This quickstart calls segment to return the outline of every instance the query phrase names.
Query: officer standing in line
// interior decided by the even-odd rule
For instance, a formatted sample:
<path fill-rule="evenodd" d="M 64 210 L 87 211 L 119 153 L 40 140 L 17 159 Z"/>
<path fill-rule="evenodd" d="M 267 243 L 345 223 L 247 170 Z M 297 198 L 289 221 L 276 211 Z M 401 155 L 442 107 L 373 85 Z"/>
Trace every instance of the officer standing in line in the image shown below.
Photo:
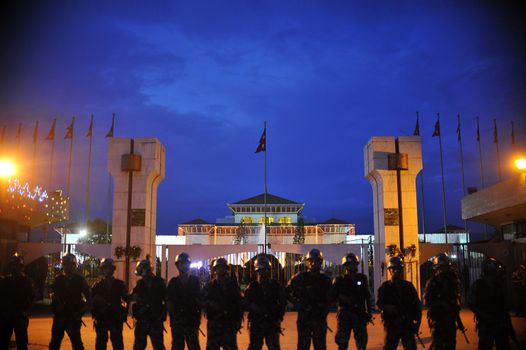
<path fill-rule="evenodd" d="M 246 289 L 244 295 L 245 305 L 249 312 L 248 316 L 250 335 L 249 350 L 262 350 L 264 340 L 269 350 L 280 350 L 280 342 L 281 324 L 286 308 L 286 296 L 284 287 L 277 281 L 270 278 L 270 261 L 266 255 L 262 254 L 255 259 L 255 270 L 257 274 L 257 280 L 250 283 Z"/>
<path fill-rule="evenodd" d="M 126 322 L 128 312 L 127 301 L 127 292 L 125 284 L 122 280 L 117 279 L 113 276 L 115 269 L 114 261 L 110 258 L 105 258 L 101 260 L 100 268 L 103 274 L 103 278 L 96 282 L 92 288 L 92 316 L 94 319 L 94 327 L 96 331 L 96 350 L 103 350 L 107 349 L 108 335 L 109 332 L 112 345 L 114 350 L 121 350 L 124 348 L 123 341 L 123 323 Z"/>
<path fill-rule="evenodd" d="M 482 276 L 472 284 L 468 298 L 468 305 L 475 315 L 477 332 L 479 337 L 479 350 L 492 349 L 494 344 L 498 350 L 505 349 L 510 349 L 508 337 L 512 332 L 510 315 L 508 310 L 507 295 L 504 280 L 503 282 L 504 268 L 500 262 L 493 258 L 488 258 L 482 262 Z"/>
<path fill-rule="evenodd" d="M 175 257 L 175 264 L 179 272 L 179 276 L 172 278 L 169 282 L 167 288 L 167 305 L 170 318 L 170 322 L 172 338 L 172 350 L 184 350 L 185 344 L 185 340 L 189 350 L 200 350 L 198 334 L 199 327 L 201 319 L 200 294 L 200 282 L 198 277 L 190 274 L 190 256 L 186 253 L 182 252 Z"/>
<path fill-rule="evenodd" d="M 439 253 L 433 260 L 435 273 L 427 282 L 424 293 L 424 305 L 429 308 L 427 315 L 432 337 L 431 349 L 455 349 L 456 345 L 456 329 L 465 330 L 459 315 L 460 309 L 460 281 L 457 275 L 451 267 L 451 261 L 449 257 L 446 253 Z"/>
<path fill-rule="evenodd" d="M 333 282 L 331 292 L 332 299 L 337 301 L 338 305 L 337 322 L 337 330 L 335 340 L 339 350 L 346 350 L 348 349 L 351 332 L 354 331 L 354 337 L 357 349 L 362 350 L 366 348 L 368 338 L 367 329 L 367 323 L 372 322 L 371 301 L 371 295 L 366 274 L 358 273 L 359 259 L 355 254 L 349 253 L 342 258 L 342 266 L 345 268 L 343 276 L 336 277 Z"/>
<path fill-rule="evenodd" d="M 14 331 L 17 345 L 17 349 L 27 349 L 28 343 L 28 333 L 27 331 L 29 320 L 28 316 L 30 307 L 32 306 L 35 298 L 31 281 L 23 272 L 24 264 L 22 256 L 16 253 L 8 259 L 8 264 L 9 274 L 4 277 L 0 282 L 0 294 L 2 298 L 0 301 L 3 305 L 0 311 L 0 327 L 0 349 L 7 349 L 9 345 L 13 331 Z"/>
<path fill-rule="evenodd" d="M 64 335 L 64 331 L 68 334 L 74 350 L 79 350 L 84 349 L 81 337 L 82 316 L 87 309 L 90 302 L 90 289 L 84 277 L 75 272 L 77 265 L 77 261 L 76 256 L 70 253 L 65 253 L 61 259 L 63 272 L 55 277 L 51 287 L 52 295 L 52 308 L 54 315 L 53 319 L 51 340 L 49 346 L 49 350 L 56 350 L 60 348 Z"/>
<path fill-rule="evenodd" d="M 236 280 L 230 277 L 227 272 L 228 266 L 227 261 L 223 258 L 219 258 L 213 261 L 212 270 L 212 275 L 215 277 L 203 287 L 202 293 L 203 309 L 207 318 L 207 350 L 214 350 L 222 348 L 226 350 L 237 350 L 237 333 L 241 328 L 243 316 L 242 301 L 242 295 Z"/>
<path fill-rule="evenodd" d="M 131 299 L 135 302 L 132 306 L 132 316 L 136 321 L 134 336 L 135 336 L 133 350 L 144 350 L 147 345 L 147 337 L 149 336 L 154 350 L 164 350 L 163 336 L 164 326 L 163 324 L 166 319 L 166 303 L 165 305 L 166 289 L 164 279 L 153 274 L 151 265 L 149 259 L 145 259 L 138 262 L 136 266 L 135 274 L 141 277 L 138 281 L 132 292 Z"/>
<path fill-rule="evenodd" d="M 330 304 L 329 295 L 331 287 L 331 278 L 321 272 L 321 268 L 323 260 L 323 254 L 317 249 L 312 249 L 305 257 L 307 271 L 298 273 L 292 277 L 288 284 L 286 289 L 289 301 L 291 301 L 298 313 L 297 324 L 298 341 L 297 350 L 308 350 L 312 341 L 315 350 L 326 350 L 327 316 Z"/>
<path fill-rule="evenodd" d="M 400 339 L 405 350 L 416 350 L 416 344 L 415 337 L 418 333 L 421 321 L 422 306 L 415 288 L 412 283 L 403 279 L 403 274 L 404 264 L 402 258 L 398 257 L 391 257 L 388 264 L 388 269 L 391 274 L 391 280 L 384 282 L 378 290 L 377 306 L 382 312 L 382 320 L 384 324 L 385 333 L 384 350 L 396 350 Z"/>

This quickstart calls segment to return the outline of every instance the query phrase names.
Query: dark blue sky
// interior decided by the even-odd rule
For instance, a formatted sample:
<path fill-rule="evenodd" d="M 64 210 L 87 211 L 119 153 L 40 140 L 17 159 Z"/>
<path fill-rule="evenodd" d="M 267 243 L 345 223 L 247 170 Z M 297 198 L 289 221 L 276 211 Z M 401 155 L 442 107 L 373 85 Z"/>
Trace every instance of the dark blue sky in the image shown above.
<path fill-rule="evenodd" d="M 57 133 L 61 139 L 72 114 L 77 117 L 74 146 L 73 195 L 73 219 L 82 220 L 88 140 L 85 136 L 91 112 L 95 115 L 95 126 L 91 216 L 105 217 L 107 131 L 114 111 L 116 115 L 116 137 L 158 137 L 167 149 L 166 179 L 160 185 L 157 232 L 161 234 L 176 233 L 176 224 L 198 217 L 213 221 L 228 214 L 225 204 L 263 192 L 263 154 L 254 154 L 265 119 L 268 123 L 268 184 L 270 193 L 306 203 L 304 214 L 322 221 L 334 216 L 357 224 L 358 233 L 373 232 L 372 190 L 363 176 L 363 147 L 372 135 L 411 135 L 415 125 L 415 110 L 420 112 L 426 178 L 426 218 L 428 230 L 442 226 L 438 138 L 430 138 L 437 112 L 441 112 L 449 222 L 461 225 L 460 208 L 461 189 L 456 134 L 456 113 L 462 113 L 467 186 L 480 186 L 475 117 L 480 114 L 486 180 L 490 183 L 497 181 L 492 119 L 497 117 L 504 177 L 511 176 L 510 120 L 515 120 L 517 142 L 524 151 L 526 135 L 526 69 L 524 12 L 511 5 L 451 1 L 399 2 L 375 6 L 361 2 L 320 1 L 269 2 L 265 1 L 137 2 L 52 2 L 2 9 L 2 38 L 0 50 L 0 119 L 7 127 L 6 142 L 13 144 L 16 125 L 23 122 L 22 149 L 30 155 L 32 126 L 40 119 L 39 174 L 46 180 L 49 142 L 42 141 L 54 117 L 58 118 Z M 68 144 L 63 140 L 57 141 L 56 182 L 65 188 Z"/>

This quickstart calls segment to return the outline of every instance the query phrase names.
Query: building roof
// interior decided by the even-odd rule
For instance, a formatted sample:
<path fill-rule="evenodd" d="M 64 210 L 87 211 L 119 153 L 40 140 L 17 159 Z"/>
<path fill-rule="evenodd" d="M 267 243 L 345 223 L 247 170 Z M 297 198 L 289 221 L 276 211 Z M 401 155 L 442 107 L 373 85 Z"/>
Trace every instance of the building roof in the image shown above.
<path fill-rule="evenodd" d="M 322 224 L 349 224 L 349 223 L 339 219 L 335 218 L 331 218 L 321 223 Z"/>
<path fill-rule="evenodd" d="M 288 199 L 287 199 L 267 193 L 267 201 L 266 199 L 267 204 L 275 205 L 276 204 L 296 204 L 300 205 L 302 204 Z M 256 204 L 254 205 L 264 204 L 264 194 L 261 194 L 256 196 L 241 200 L 231 204 L 249 204 L 247 205 Z"/>
<path fill-rule="evenodd" d="M 182 225 L 197 225 L 210 224 L 204 220 L 200 218 L 198 218 L 182 223 L 180 224 Z"/>

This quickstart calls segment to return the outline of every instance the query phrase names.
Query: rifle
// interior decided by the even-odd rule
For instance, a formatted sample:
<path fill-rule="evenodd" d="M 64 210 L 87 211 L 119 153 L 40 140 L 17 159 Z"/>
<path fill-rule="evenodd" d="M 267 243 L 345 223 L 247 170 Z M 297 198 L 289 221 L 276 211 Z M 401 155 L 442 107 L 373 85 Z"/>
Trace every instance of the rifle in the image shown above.
<path fill-rule="evenodd" d="M 207 336 L 205 334 L 200 327 L 198 329 L 202 336 L 205 337 Z"/>
<path fill-rule="evenodd" d="M 461 319 L 459 313 L 456 314 L 456 319 L 457 329 L 461 331 L 464 337 L 467 344 L 470 344 L 469 340 L 467 336 L 466 331 L 467 330 L 463 324 Z"/>

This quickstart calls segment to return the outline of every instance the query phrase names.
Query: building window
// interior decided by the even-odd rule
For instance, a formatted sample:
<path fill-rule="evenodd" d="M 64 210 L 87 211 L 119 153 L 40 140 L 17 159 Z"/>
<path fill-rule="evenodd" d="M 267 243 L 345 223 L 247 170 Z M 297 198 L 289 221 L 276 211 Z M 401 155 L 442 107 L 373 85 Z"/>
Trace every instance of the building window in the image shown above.
<path fill-rule="evenodd" d="M 292 222 L 292 218 L 290 217 L 280 217 L 279 220 L 279 224 L 291 224 Z"/>
<path fill-rule="evenodd" d="M 274 222 L 274 218 L 272 217 L 267 217 L 267 224 L 272 224 Z M 258 221 L 260 223 L 258 224 L 263 224 L 264 220 L 264 217 L 260 217 Z"/>
<path fill-rule="evenodd" d="M 241 220 L 241 224 L 252 224 L 253 222 L 253 221 L 252 217 L 242 217 Z"/>

